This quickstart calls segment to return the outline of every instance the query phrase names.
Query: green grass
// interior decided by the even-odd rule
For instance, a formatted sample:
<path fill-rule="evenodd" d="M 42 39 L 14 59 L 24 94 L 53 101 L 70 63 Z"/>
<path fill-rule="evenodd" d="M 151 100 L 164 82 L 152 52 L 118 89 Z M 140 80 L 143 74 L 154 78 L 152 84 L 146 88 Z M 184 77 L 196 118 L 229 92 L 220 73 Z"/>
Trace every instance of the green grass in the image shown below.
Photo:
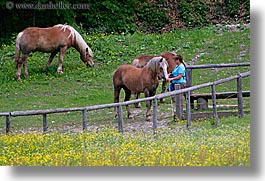
<path fill-rule="evenodd" d="M 130 64 L 135 57 L 142 54 L 151 55 L 158 55 L 165 51 L 175 51 L 179 54 L 182 54 L 187 63 L 198 54 L 204 53 L 195 64 L 230 63 L 250 61 L 250 30 L 246 29 L 232 32 L 218 31 L 213 27 L 208 28 L 180 31 L 175 31 L 170 33 L 158 34 L 143 34 L 139 33 L 123 35 L 109 34 L 111 35 L 99 34 L 91 35 L 83 33 L 83 37 L 94 52 L 94 57 L 95 67 L 91 68 L 86 68 L 79 57 L 79 53 L 72 48 L 67 51 L 63 64 L 63 68 L 64 74 L 60 75 L 56 74 L 58 54 L 48 71 L 47 75 L 43 73 L 43 69 L 48 60 L 49 54 L 41 53 L 38 52 L 31 54 L 28 60 L 29 76 L 27 79 L 22 76 L 22 81 L 16 81 L 14 78 L 16 71 L 14 67 L 14 57 L 15 47 L 14 42 L 10 45 L 2 45 L 0 53 L 0 112 L 8 111 L 61 108 L 66 107 L 80 107 L 99 104 L 112 103 L 113 101 L 112 73 L 120 64 Z M 240 72 L 249 71 L 249 67 L 241 67 L 239 68 L 221 68 L 216 70 L 204 69 L 193 71 L 193 85 L 199 84 L 231 76 Z M 39 121 L 40 116 L 34 117 L 20 117 L 12 118 L 12 122 L 17 124 L 16 128 L 19 129 L 24 127 L 41 125 Z M 49 115 L 49 120 L 55 120 L 59 124 L 69 122 L 79 124 L 81 119 L 79 113 L 73 113 L 63 118 L 59 115 Z M 236 91 L 236 81 L 234 81 L 216 86 L 217 91 Z M 249 90 L 250 86 L 250 78 L 243 78 L 243 90 Z M 161 104 L 161 110 L 167 110 L 170 106 L 170 102 L 168 98 L 167 104 Z M 210 88 L 205 88 L 194 92 L 211 93 Z M 236 104 L 236 100 L 220 100 L 221 103 L 225 103 Z M 104 119 L 104 113 L 100 114 L 97 119 L 100 124 Z M 5 128 L 4 117 L 0 117 L 0 127 Z M 245 107 L 249 110 L 249 98 L 244 102 Z M 157 93 L 160 93 L 161 89 L 159 86 Z M 123 99 L 123 92 L 121 96 L 121 102 Z"/>

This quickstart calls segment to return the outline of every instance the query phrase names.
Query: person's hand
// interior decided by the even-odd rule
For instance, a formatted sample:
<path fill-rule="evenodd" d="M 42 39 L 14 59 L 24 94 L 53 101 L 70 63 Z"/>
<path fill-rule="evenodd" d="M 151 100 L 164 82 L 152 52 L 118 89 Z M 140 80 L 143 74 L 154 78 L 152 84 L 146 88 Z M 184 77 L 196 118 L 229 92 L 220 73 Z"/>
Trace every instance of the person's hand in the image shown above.
<path fill-rule="evenodd" d="M 168 77 L 167 82 L 171 82 L 173 79 L 174 78 L 169 78 Z"/>

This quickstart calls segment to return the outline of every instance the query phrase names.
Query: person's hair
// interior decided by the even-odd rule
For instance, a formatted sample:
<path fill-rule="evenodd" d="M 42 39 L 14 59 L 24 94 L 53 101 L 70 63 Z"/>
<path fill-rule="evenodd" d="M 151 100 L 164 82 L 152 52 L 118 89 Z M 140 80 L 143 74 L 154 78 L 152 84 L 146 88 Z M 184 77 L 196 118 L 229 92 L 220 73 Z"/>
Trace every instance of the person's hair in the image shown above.
<path fill-rule="evenodd" d="M 183 62 L 183 64 L 185 67 L 186 69 L 186 64 L 183 59 L 182 55 L 176 54 L 178 55 L 174 56 L 174 60 L 179 60 L 182 64 Z"/>

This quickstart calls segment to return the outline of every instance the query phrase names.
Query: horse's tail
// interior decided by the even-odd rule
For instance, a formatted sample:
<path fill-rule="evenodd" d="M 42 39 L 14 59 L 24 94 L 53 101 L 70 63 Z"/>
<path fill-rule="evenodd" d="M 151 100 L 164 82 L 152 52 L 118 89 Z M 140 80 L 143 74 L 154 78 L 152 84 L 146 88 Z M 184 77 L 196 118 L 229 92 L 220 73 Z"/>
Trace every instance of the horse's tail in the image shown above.
<path fill-rule="evenodd" d="M 20 32 L 17 37 L 16 40 L 16 44 L 15 59 L 15 63 L 17 69 L 19 58 L 20 60 L 20 41 L 23 34 L 23 32 Z"/>
<path fill-rule="evenodd" d="M 132 63 L 132 65 L 136 67 L 139 66 L 139 59 L 134 59 Z"/>
<path fill-rule="evenodd" d="M 143 68 L 147 63 L 143 65 L 140 63 L 140 59 L 137 59 L 137 58 L 133 60 L 132 65 L 138 68 Z"/>

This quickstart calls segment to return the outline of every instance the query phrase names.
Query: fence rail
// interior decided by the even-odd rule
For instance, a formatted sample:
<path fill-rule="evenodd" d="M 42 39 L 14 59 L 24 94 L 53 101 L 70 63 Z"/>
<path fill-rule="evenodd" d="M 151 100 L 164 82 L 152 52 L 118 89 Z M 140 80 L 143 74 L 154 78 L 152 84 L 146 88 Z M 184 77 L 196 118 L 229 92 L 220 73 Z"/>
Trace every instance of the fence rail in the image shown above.
<path fill-rule="evenodd" d="M 84 107 L 72 108 L 62 108 L 42 110 L 13 111 L 11 112 L 0 112 L 0 116 L 6 116 L 6 133 L 10 132 L 11 117 L 19 116 L 42 115 L 43 117 L 43 132 L 46 132 L 48 129 L 48 119 L 47 115 L 50 114 L 67 112 L 82 111 L 82 124 L 83 130 L 87 130 L 87 117 L 86 115 L 88 111 L 96 110 L 100 109 L 111 108 L 117 107 L 118 127 L 119 131 L 123 133 L 123 123 L 122 110 L 122 106 L 130 105 L 135 103 L 149 101 L 153 101 L 153 126 L 154 132 L 157 128 L 157 110 L 158 106 L 157 101 L 162 98 L 173 96 L 182 95 L 180 94 L 186 93 L 186 110 L 187 128 L 189 129 L 191 125 L 191 107 L 190 103 L 191 91 L 202 88 L 211 86 L 212 88 L 213 115 L 216 127 L 218 124 L 218 119 L 216 101 L 216 97 L 215 86 L 223 83 L 237 79 L 238 109 L 238 114 L 240 118 L 244 116 L 243 108 L 242 91 L 242 78 L 245 77 L 250 76 L 250 71 L 242 73 L 233 76 L 215 81 L 202 84 L 186 88 L 160 94 L 151 97 L 134 100 L 126 101 L 127 102 L 114 103 L 98 105 Z"/>
<path fill-rule="evenodd" d="M 211 64 L 195 65 L 189 65 L 185 68 L 188 69 L 195 69 L 210 68 L 220 68 L 233 67 L 248 66 L 250 66 L 250 62 L 245 62 L 243 63 L 238 63 L 222 64 L 224 63 L 218 64 Z"/>
<path fill-rule="evenodd" d="M 187 87 L 192 87 L 192 71 L 193 69 L 197 69 L 214 68 L 220 68 L 235 67 L 250 66 L 250 62 L 245 62 L 243 63 L 238 63 L 222 64 L 211 64 L 195 65 L 188 65 L 186 68 Z"/>

